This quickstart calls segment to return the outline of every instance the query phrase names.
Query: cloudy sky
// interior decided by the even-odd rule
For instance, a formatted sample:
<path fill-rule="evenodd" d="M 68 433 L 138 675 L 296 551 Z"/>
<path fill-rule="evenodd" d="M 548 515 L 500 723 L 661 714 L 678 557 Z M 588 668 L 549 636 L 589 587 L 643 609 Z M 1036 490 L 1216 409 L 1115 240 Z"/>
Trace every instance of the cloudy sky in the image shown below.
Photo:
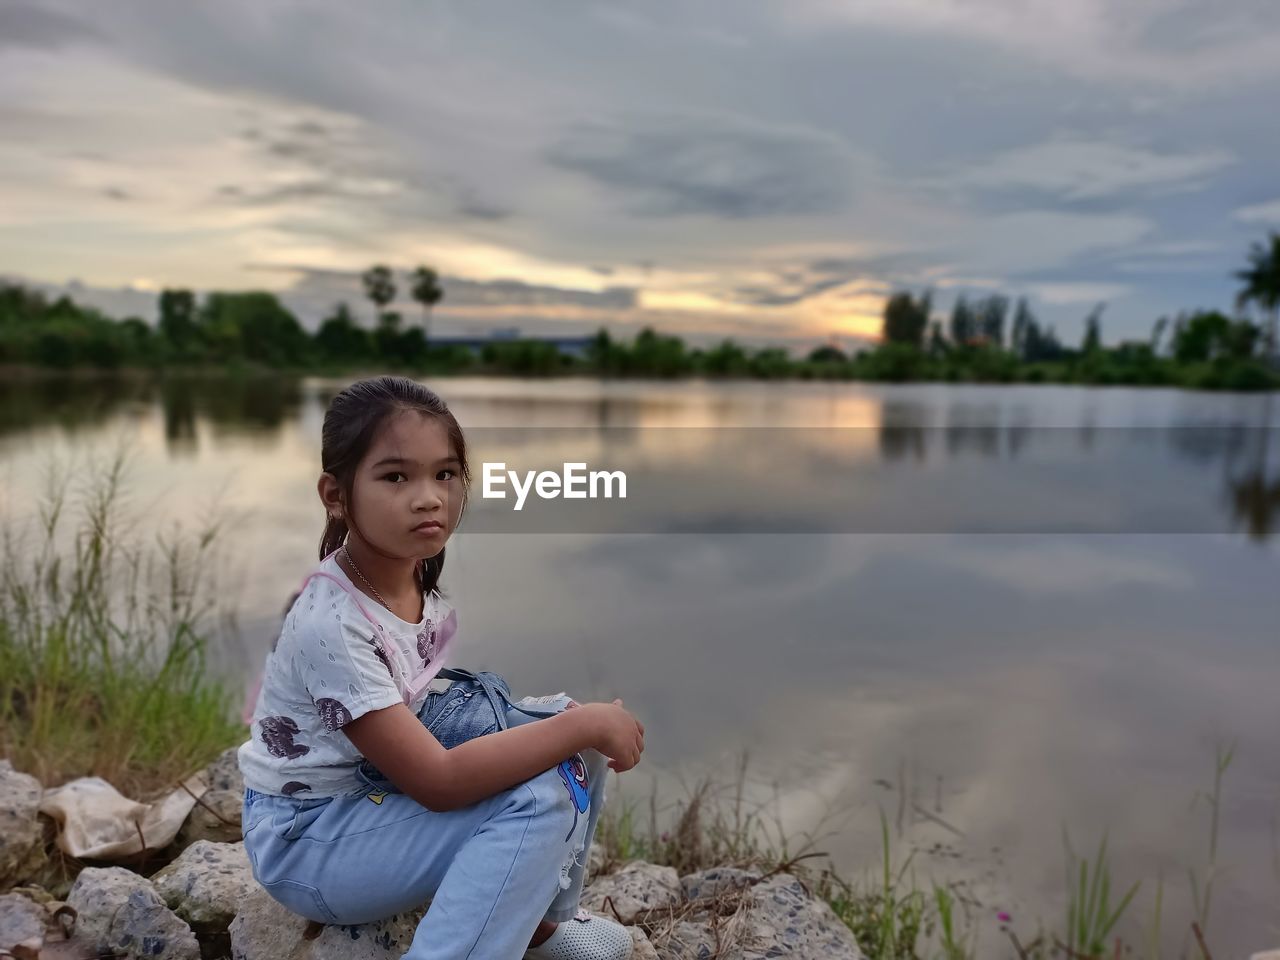
<path fill-rule="evenodd" d="M 362 301 L 358 273 L 372 263 L 435 265 L 446 281 L 435 332 L 591 332 L 603 323 L 624 336 L 646 322 L 698 341 L 730 335 L 748 342 L 813 342 L 875 334 L 887 291 L 931 287 L 941 311 L 960 293 L 1026 295 L 1069 344 L 1079 339 L 1084 314 L 1105 300 L 1104 339 L 1146 337 L 1157 315 L 1195 307 L 1231 307 L 1248 246 L 1280 226 L 1279 3 L 1258 0 L 714 0 L 305 3 L 0 0 L 0 274 L 59 288 L 114 311 L 151 315 L 156 288 L 275 289 L 313 327 L 336 300 Z"/>

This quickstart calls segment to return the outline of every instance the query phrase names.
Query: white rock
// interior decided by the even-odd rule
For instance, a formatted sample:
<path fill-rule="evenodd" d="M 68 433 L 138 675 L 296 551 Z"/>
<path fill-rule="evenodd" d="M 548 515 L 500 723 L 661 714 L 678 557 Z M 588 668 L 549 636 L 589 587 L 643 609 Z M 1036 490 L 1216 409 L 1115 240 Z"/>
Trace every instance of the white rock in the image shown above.
<path fill-rule="evenodd" d="M 116 953 L 138 960 L 200 960 L 200 947 L 191 929 L 168 908 L 148 880 L 123 868 L 87 868 L 81 872 L 72 888 L 67 901 L 77 912 L 75 940 L 87 942 L 93 950 Z"/>
<path fill-rule="evenodd" d="M 780 874 L 752 886 L 745 893 L 737 914 L 719 918 L 716 930 L 709 923 L 690 919 L 675 924 L 670 930 L 657 932 L 653 937 L 659 960 L 696 960 L 713 955 L 724 960 L 760 960 L 771 957 L 785 957 L 794 960 L 864 960 L 852 933 L 824 901 L 811 897 L 793 876 Z M 702 887 L 704 896 L 708 895 L 706 885 L 726 884 L 749 874 L 726 867 L 687 876 L 688 887 Z"/>
<path fill-rule="evenodd" d="M 41 784 L 33 777 L 14 770 L 9 760 L 0 760 L 0 888 L 11 886 L 31 877 L 43 863 L 45 858 L 42 828 L 38 818 L 38 807 L 43 794 Z"/>
<path fill-rule="evenodd" d="M 397 960 L 407 951 L 419 921 L 425 913 L 425 907 L 378 922 L 352 926 L 327 925 L 315 940 L 308 942 L 302 939 L 309 923 L 305 919 L 288 911 L 258 886 L 246 900 L 230 926 L 231 960 L 278 960 L 304 955 L 309 960 Z"/>
<path fill-rule="evenodd" d="M 654 946 L 640 927 L 631 926 L 626 928 L 632 937 L 633 947 L 630 960 L 658 960 L 658 955 Z"/>
<path fill-rule="evenodd" d="M 1255 953 L 1250 958 L 1250 960 L 1280 960 L 1280 949 L 1276 949 Z"/>
<path fill-rule="evenodd" d="M 612 919 L 615 911 L 623 924 L 632 924 L 640 913 L 647 910 L 676 906 L 681 900 L 682 896 L 679 878 L 675 868 L 658 866 L 642 861 L 629 864 L 616 873 L 596 879 L 582 894 L 580 906 Z M 605 902 L 606 897 L 611 898 L 612 910 Z"/>
<path fill-rule="evenodd" d="M 16 953 L 14 947 L 23 946 L 31 955 L 38 954 L 44 943 L 46 927 L 46 913 L 40 905 L 27 898 L 17 894 L 0 895 L 0 953 Z"/>
<path fill-rule="evenodd" d="M 227 749 L 204 770 L 205 776 L 211 791 L 229 791 L 243 797 L 245 786 L 238 762 L 239 745 Z"/>
<path fill-rule="evenodd" d="M 184 849 L 197 841 L 204 840 L 220 843 L 236 843 L 242 839 L 242 827 L 243 791 L 227 790 L 209 790 L 201 796 L 184 823 L 175 841 L 179 848 Z"/>
<path fill-rule="evenodd" d="M 760 878 L 761 874 L 755 870 L 746 870 L 730 867 L 714 867 L 682 877 L 680 882 L 685 897 L 691 900 L 707 897 L 713 897 L 720 894 L 744 889 Z"/>
<path fill-rule="evenodd" d="M 245 899 L 257 887 L 243 843 L 218 843 L 202 840 L 185 849 L 179 858 L 150 878 L 154 888 L 170 908 L 202 937 L 225 932 Z"/>

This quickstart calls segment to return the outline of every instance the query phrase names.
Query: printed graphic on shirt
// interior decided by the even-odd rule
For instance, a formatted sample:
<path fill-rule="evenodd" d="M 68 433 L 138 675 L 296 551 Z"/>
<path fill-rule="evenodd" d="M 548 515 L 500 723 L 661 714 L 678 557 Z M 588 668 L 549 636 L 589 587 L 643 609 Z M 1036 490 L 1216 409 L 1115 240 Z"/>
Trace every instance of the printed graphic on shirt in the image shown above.
<path fill-rule="evenodd" d="M 262 739 L 270 754 L 275 757 L 294 759 L 305 755 L 311 751 L 306 745 L 295 743 L 293 739 L 300 731 L 297 723 L 293 718 L 285 716 L 268 716 L 259 721 Z"/>
<path fill-rule="evenodd" d="M 588 777 L 585 763 L 578 753 L 571 758 L 559 764 L 559 772 L 570 794 L 578 813 L 586 812 L 589 804 Z"/>
<path fill-rule="evenodd" d="M 331 698 L 321 698 L 314 701 L 321 721 L 327 730 L 334 732 L 352 721 L 352 716 L 349 710 L 338 700 Z"/>

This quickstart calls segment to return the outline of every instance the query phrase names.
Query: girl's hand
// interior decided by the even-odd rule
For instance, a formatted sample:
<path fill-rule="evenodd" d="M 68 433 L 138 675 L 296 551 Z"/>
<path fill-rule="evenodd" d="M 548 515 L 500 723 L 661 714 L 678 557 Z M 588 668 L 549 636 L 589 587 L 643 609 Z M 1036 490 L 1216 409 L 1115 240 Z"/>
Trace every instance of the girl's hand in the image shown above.
<path fill-rule="evenodd" d="M 596 742 L 593 747 L 609 758 L 608 767 L 620 773 L 636 766 L 644 749 L 644 726 L 623 708 L 621 699 L 615 699 L 611 704 L 599 703 L 580 705 L 579 709 L 592 711 L 592 722 L 595 729 Z"/>

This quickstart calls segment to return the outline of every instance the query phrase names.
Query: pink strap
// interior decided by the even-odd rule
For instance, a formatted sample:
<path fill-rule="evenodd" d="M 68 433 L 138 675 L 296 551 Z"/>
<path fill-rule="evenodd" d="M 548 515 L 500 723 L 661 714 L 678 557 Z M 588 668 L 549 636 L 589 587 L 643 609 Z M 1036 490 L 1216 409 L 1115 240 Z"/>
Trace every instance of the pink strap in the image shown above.
<path fill-rule="evenodd" d="M 455 613 L 451 610 L 449 615 L 442 624 L 437 625 L 440 644 L 435 656 L 433 667 L 424 668 L 414 680 L 401 673 L 401 680 L 405 687 L 405 701 L 409 704 L 435 678 L 445 661 L 444 655 L 456 628 Z M 325 571 L 317 571 L 305 577 L 300 592 L 305 590 L 308 583 L 317 577 L 331 580 L 350 597 L 362 614 L 375 628 L 374 642 L 380 649 L 388 664 L 394 663 L 396 659 L 381 635 L 384 628 L 369 612 L 356 594 L 351 591 L 343 581 Z M 336 550 L 326 556 L 326 560 L 334 554 Z M 445 626 L 451 627 L 446 633 Z"/>

